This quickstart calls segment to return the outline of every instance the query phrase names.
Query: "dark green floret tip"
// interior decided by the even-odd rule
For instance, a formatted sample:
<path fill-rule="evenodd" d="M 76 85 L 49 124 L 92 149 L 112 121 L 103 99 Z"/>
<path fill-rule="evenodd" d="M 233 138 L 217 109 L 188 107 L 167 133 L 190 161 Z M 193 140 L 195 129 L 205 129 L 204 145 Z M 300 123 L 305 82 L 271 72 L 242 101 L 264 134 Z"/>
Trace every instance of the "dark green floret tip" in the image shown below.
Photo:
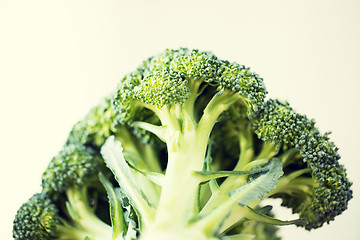
<path fill-rule="evenodd" d="M 316 131 L 315 130 L 308 142 L 302 146 L 301 153 L 304 157 L 304 160 L 309 162 L 309 167 L 311 168 L 313 177 L 316 182 L 316 186 L 314 189 L 314 198 L 310 206 L 311 211 L 309 217 L 311 220 L 306 228 L 309 229 L 321 227 L 324 223 L 328 223 L 347 209 L 348 202 L 352 197 L 352 191 L 350 188 L 352 184 L 348 179 L 345 168 L 339 163 L 340 156 L 338 153 L 338 148 L 330 140 L 327 133 L 323 135 Z"/>
<path fill-rule="evenodd" d="M 194 81 L 200 80 L 211 83 L 212 82 L 217 82 L 217 79 L 220 73 L 220 67 L 222 63 L 217 57 L 210 52 L 201 52 L 198 50 L 192 50 L 182 49 L 182 50 L 174 60 L 170 62 L 170 68 L 172 72 L 179 73 L 187 79 Z"/>
<path fill-rule="evenodd" d="M 114 97 L 114 104 L 117 110 L 119 121 L 124 123 L 142 119 L 141 109 L 153 107 L 159 109 L 176 105 L 182 105 L 190 98 L 194 95 L 198 95 L 207 88 L 214 89 L 219 94 L 227 93 L 236 94 L 250 107 L 248 108 L 255 111 L 263 102 L 267 92 L 263 83 L 263 79 L 244 66 L 226 61 L 222 61 L 213 54 L 209 52 L 202 52 L 198 50 L 189 50 L 185 48 L 175 50 L 168 50 L 143 62 L 135 71 L 125 76 L 121 81 L 119 85 L 118 90 Z"/>
<path fill-rule="evenodd" d="M 178 104 L 183 104 L 185 100 L 189 97 L 190 92 L 187 86 L 187 81 L 178 74 L 168 72 L 166 68 L 160 72 L 156 71 L 151 73 L 144 77 L 144 81 L 139 85 L 134 87 L 133 92 L 133 97 L 141 102 L 160 108 L 167 105 Z"/>
<path fill-rule="evenodd" d="M 292 190 L 290 194 L 297 197 L 293 198 L 289 198 L 286 194 L 281 196 L 283 199 L 283 205 L 293 208 L 293 211 L 300 213 L 300 216 L 308 219 L 308 224 L 304 227 L 309 230 L 320 227 L 325 223 L 332 221 L 336 216 L 341 214 L 347 207 L 348 202 L 352 197 L 351 184 L 347 178 L 345 169 L 339 163 L 340 156 L 334 143 L 329 140 L 329 133 L 321 134 L 315 126 L 315 121 L 307 118 L 306 116 L 295 112 L 288 103 L 270 99 L 262 107 L 255 118 L 252 121 L 252 125 L 257 136 L 265 142 L 270 142 L 282 148 L 283 150 L 296 149 L 300 153 L 303 164 L 300 162 L 289 161 L 284 163 L 285 170 L 293 168 L 309 168 L 313 181 L 311 185 L 304 182 L 310 180 L 298 180 L 297 184 L 302 183 L 302 188 L 310 188 L 300 196 Z"/>
<path fill-rule="evenodd" d="M 13 231 L 13 235 L 14 239 L 29 240 L 46 240 L 52 238 L 52 234 L 60 223 L 58 215 L 58 211 L 55 205 L 51 201 L 47 195 L 43 193 L 38 193 L 33 195 L 30 199 L 19 208 L 15 217 L 13 224 L 14 226 Z"/>
<path fill-rule="evenodd" d="M 63 192 L 70 187 L 80 187 L 96 179 L 99 171 L 105 167 L 102 159 L 92 148 L 79 144 L 72 144 L 70 145 L 65 145 L 63 150 L 58 153 L 50 162 L 42 177 L 42 186 L 44 190 L 49 193 L 58 192 Z"/>
<path fill-rule="evenodd" d="M 222 61 L 220 69 L 220 75 L 218 80 L 220 89 L 228 89 L 234 92 L 236 92 L 240 95 L 245 97 L 253 108 L 256 110 L 261 106 L 266 96 L 267 92 L 262 78 L 257 74 L 250 71 L 250 69 L 242 65 L 235 63 L 231 63 L 227 61 Z"/>
<path fill-rule="evenodd" d="M 258 137 L 264 141 L 279 145 L 298 148 L 304 145 L 309 138 L 309 136 L 314 129 L 315 121 L 295 112 L 287 102 L 282 102 L 278 100 L 268 99 L 258 112 L 258 116 L 253 119 L 252 125 Z"/>
<path fill-rule="evenodd" d="M 91 146 L 95 148 L 99 148 L 105 141 L 108 137 L 114 134 L 118 131 L 119 124 L 116 119 L 116 116 L 112 107 L 112 102 L 111 98 L 106 98 L 97 106 L 91 109 L 91 110 L 85 117 L 85 118 L 74 125 L 69 135 L 67 142 L 69 144 L 74 143 L 78 143 Z"/>

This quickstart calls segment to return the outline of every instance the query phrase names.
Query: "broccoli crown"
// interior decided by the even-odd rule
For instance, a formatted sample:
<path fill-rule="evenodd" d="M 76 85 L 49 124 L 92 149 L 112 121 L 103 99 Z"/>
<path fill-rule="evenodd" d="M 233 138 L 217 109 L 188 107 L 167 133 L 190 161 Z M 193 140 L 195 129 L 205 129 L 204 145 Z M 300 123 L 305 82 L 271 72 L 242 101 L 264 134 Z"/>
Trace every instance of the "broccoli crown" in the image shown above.
<path fill-rule="evenodd" d="M 148 119 L 149 115 L 139 110 L 139 107 L 154 107 L 159 109 L 165 106 L 172 106 L 178 104 L 182 105 L 189 97 L 198 95 L 198 86 L 203 83 L 202 90 L 208 87 L 215 88 L 217 93 L 221 94 L 225 91 L 229 91 L 233 93 L 238 94 L 247 102 L 252 109 L 256 109 L 261 105 L 266 94 L 265 88 L 261 78 L 257 74 L 250 72 L 249 68 L 238 64 L 220 60 L 216 56 L 209 52 L 204 52 L 184 48 L 176 50 L 168 50 L 157 56 L 150 58 L 146 61 L 135 71 L 125 76 L 121 82 L 114 100 L 116 106 L 119 113 L 119 120 L 123 122 L 127 122 L 134 119 L 141 120 Z"/>
<path fill-rule="evenodd" d="M 338 148 L 330 141 L 329 133 L 322 134 L 315 125 L 315 121 L 294 111 L 288 103 L 271 99 L 265 101 L 266 90 L 262 78 L 243 65 L 222 60 L 209 52 L 181 48 L 176 50 L 167 50 L 156 56 L 148 58 L 134 71 L 124 77 L 112 99 L 106 98 L 102 104 L 92 109 L 88 115 L 74 126 L 64 147 L 51 161 L 42 178 L 43 193 L 35 195 L 19 209 L 14 222 L 14 238 L 19 239 L 142 239 L 195 239 L 199 240 L 218 239 L 267 239 L 278 240 L 275 225 L 283 226 L 293 224 L 304 227 L 309 230 L 320 227 L 343 212 L 352 196 L 351 184 L 347 178 L 345 169 L 339 162 Z M 300 219 L 286 220 L 277 219 L 270 213 L 271 206 L 261 207 L 264 198 L 282 198 L 282 204 L 300 215 Z M 117 188 L 111 180 L 117 181 Z"/>
<path fill-rule="evenodd" d="M 107 98 L 102 102 L 91 110 L 84 119 L 75 124 L 72 129 L 70 133 L 68 138 L 67 143 L 78 143 L 91 146 L 95 148 L 100 148 L 105 141 L 108 137 L 114 134 L 118 131 L 118 123 L 115 115 L 111 105 L 111 98 Z"/>
<path fill-rule="evenodd" d="M 268 141 L 275 144 L 280 145 L 284 147 L 295 147 L 299 148 L 299 146 L 303 145 L 309 138 L 310 133 L 315 130 L 315 121 L 309 119 L 304 115 L 298 114 L 292 109 L 288 103 L 283 103 L 278 100 L 269 99 L 271 100 L 266 101 L 259 112 L 258 117 L 254 118 L 252 123 L 256 133 L 258 137 L 264 141 Z"/>
<path fill-rule="evenodd" d="M 89 185 L 93 181 L 97 181 L 98 172 L 105 168 L 102 158 L 92 149 L 83 145 L 73 143 L 75 144 L 65 145 L 63 149 L 50 162 L 42 177 L 42 186 L 45 192 L 52 193 L 63 193 L 66 189 L 74 187 L 80 187 L 84 185 Z"/>
<path fill-rule="evenodd" d="M 222 61 L 219 79 L 218 83 L 219 83 L 221 87 L 220 89 L 230 89 L 246 97 L 251 105 L 255 110 L 262 104 L 264 99 L 267 92 L 265 89 L 262 78 L 257 74 L 250 71 L 250 69 L 242 65 L 235 63 L 231 63 L 227 61 Z"/>
<path fill-rule="evenodd" d="M 43 193 L 38 193 L 33 195 L 30 199 L 19 208 L 15 217 L 13 224 L 13 235 L 14 239 L 25 240 L 25 239 L 36 240 L 46 240 L 51 238 L 52 234 L 60 223 L 58 215 L 58 211 L 55 205 L 51 201 L 47 195 Z"/>
<path fill-rule="evenodd" d="M 352 184 L 348 179 L 344 166 L 338 163 L 340 156 L 337 151 L 337 147 L 330 140 L 327 134 L 322 135 L 318 132 L 315 132 L 313 136 L 301 148 L 301 153 L 304 157 L 304 161 L 307 161 L 312 171 L 312 175 L 316 182 L 314 189 L 314 197 L 309 208 L 311 210 L 306 214 L 309 220 L 308 229 L 320 227 L 326 222 L 332 221 L 337 216 L 347 209 L 348 202 L 352 197 L 352 191 L 350 188 Z"/>
<path fill-rule="evenodd" d="M 328 138 L 329 133 L 321 134 L 315 126 L 315 121 L 307 118 L 306 116 L 295 112 L 288 103 L 284 103 L 277 100 L 270 99 L 263 105 L 256 118 L 253 119 L 252 124 L 258 137 L 264 141 L 268 141 L 285 149 L 293 148 L 298 149 L 302 159 L 289 163 L 284 162 L 284 168 L 289 165 L 288 169 L 292 172 L 291 168 L 296 163 L 297 168 L 309 168 L 311 171 L 311 176 L 314 181 L 311 197 L 311 202 L 306 198 L 297 195 L 289 198 L 288 192 L 284 198 L 283 205 L 293 208 L 296 212 L 300 212 L 301 217 L 305 217 L 308 221 L 306 228 L 309 229 L 321 227 L 324 223 L 330 221 L 347 209 L 347 203 L 352 197 L 351 184 L 347 178 L 345 168 L 337 162 L 340 158 L 337 147 Z M 300 200 L 309 201 L 300 203 Z"/>

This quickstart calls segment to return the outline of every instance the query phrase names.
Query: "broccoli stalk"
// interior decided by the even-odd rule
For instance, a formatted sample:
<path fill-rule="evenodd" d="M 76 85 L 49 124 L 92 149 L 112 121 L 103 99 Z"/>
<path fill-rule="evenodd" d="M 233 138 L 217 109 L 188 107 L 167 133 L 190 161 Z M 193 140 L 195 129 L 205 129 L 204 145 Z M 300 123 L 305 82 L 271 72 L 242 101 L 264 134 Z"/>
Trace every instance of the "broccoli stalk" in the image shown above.
<path fill-rule="evenodd" d="M 102 159 L 95 150 L 80 144 L 73 143 L 69 145 L 65 145 L 63 150 L 56 156 L 52 160 L 43 175 L 42 180 L 43 191 L 32 196 L 26 203 L 22 205 L 18 211 L 14 221 L 13 235 L 15 239 L 75 239 L 115 239 L 122 239 L 125 237 L 136 235 L 136 224 L 132 218 L 132 209 L 124 201 L 123 197 L 118 188 L 114 187 L 110 180 Z"/>
<path fill-rule="evenodd" d="M 65 145 L 64 149 L 56 156 L 52 160 L 43 175 L 42 180 L 43 192 L 50 196 L 53 202 L 58 206 L 60 215 L 64 215 L 64 219 L 67 219 L 65 226 L 70 226 L 81 232 L 81 240 L 85 236 L 96 239 L 110 239 L 112 233 L 111 226 L 106 223 L 95 214 L 98 197 L 96 196 L 106 191 L 102 187 L 98 179 L 98 174 L 101 169 L 106 170 L 103 166 L 103 159 L 92 149 L 83 145 L 74 143 L 70 145 Z M 57 233 L 59 240 L 63 238 L 65 234 L 71 236 L 72 232 L 61 231 Z M 91 192 L 96 190 L 96 194 L 92 196 Z M 58 228 L 63 230 L 63 227 Z"/>
<path fill-rule="evenodd" d="M 331 221 L 345 210 L 349 201 L 352 197 L 351 184 L 347 178 L 345 169 L 339 162 L 340 157 L 334 144 L 330 141 L 328 133 L 322 134 L 315 126 L 315 121 L 295 112 L 288 103 L 271 99 L 265 100 L 266 91 L 262 78 L 244 66 L 219 59 L 211 53 L 185 49 L 168 50 L 157 56 L 147 59 L 142 65 L 122 79 L 116 92 L 112 98 L 108 98 L 73 127 L 63 151 L 51 161 L 42 178 L 43 193 L 34 197 L 19 210 L 14 223 L 14 238 L 19 239 L 118 239 L 131 240 L 180 239 L 212 240 L 279 239 L 276 233 L 277 226 L 295 224 L 308 230 L 317 228 Z M 270 206 L 262 206 L 265 198 L 282 198 L 282 204 L 300 215 L 300 219 L 284 220 L 275 218 Z M 32 224 L 26 225 L 20 218 L 29 219 L 29 216 L 37 216 L 28 221 Z M 112 174 L 119 186 L 113 181 Z"/>
<path fill-rule="evenodd" d="M 344 210 L 351 194 L 345 173 L 337 162 L 336 151 L 328 150 L 334 155 L 332 167 L 338 185 L 344 187 L 340 191 L 332 185 L 321 185 L 317 170 L 312 166 L 321 167 L 315 158 L 307 157 L 317 151 L 316 147 L 325 139 L 304 116 L 298 115 L 289 107 L 279 112 L 270 103 L 277 102 L 272 100 L 264 104 L 266 91 L 261 78 L 242 65 L 220 60 L 211 53 L 194 50 L 180 49 L 166 51 L 162 54 L 148 59 L 134 72 L 124 77 L 114 98 L 114 104 L 118 121 L 131 127 L 135 132 L 151 140 L 157 137 L 166 144 L 166 168 L 164 172 L 149 172 L 136 165 L 131 164 L 123 152 L 121 144 L 111 137 L 102 148 L 102 153 L 106 163 L 113 172 L 123 190 L 135 207 L 141 226 L 142 239 L 216 239 L 229 238 L 228 232 L 244 219 L 253 219 L 259 222 L 281 225 L 293 224 L 304 226 L 308 229 L 318 227 Z M 254 210 L 266 197 L 280 197 L 284 199 L 284 204 L 293 207 L 295 212 L 301 212 L 301 219 L 286 221 L 279 220 L 260 213 Z M 145 192 L 131 175 L 139 172 L 146 176 L 148 181 L 161 186 L 158 201 L 150 202 Z M 320 209 L 324 206 L 316 206 L 317 198 L 315 192 L 323 194 L 330 191 L 333 206 L 340 207 L 332 211 Z M 217 152 L 212 153 L 209 146 L 212 141 Z M 296 208 L 294 202 L 302 204 L 303 208 Z M 226 145 L 230 145 L 232 149 L 226 153 Z M 306 135 L 305 130 L 312 133 Z M 327 143 L 331 149 L 333 144 Z M 277 139 L 272 139 L 273 134 Z"/>
<path fill-rule="evenodd" d="M 211 54 L 183 49 L 177 51 L 169 51 L 165 53 L 166 57 L 162 56 L 151 59 L 141 68 L 124 78 L 116 97 L 114 103 L 117 108 L 120 121 L 131 124 L 134 128 L 141 128 L 157 136 L 167 144 L 167 162 L 166 171 L 161 182 L 161 194 L 154 211 L 154 204 L 148 204 L 142 194 L 129 193 L 129 197 L 138 208 L 138 212 L 146 230 L 148 227 L 153 237 L 157 230 L 166 229 L 167 234 L 173 230 L 171 235 L 186 238 L 189 232 L 183 231 L 197 214 L 194 209 L 197 193 L 202 179 L 193 173 L 202 170 L 211 132 L 219 117 L 223 113 L 234 103 L 240 104 L 243 108 L 245 116 L 253 113 L 261 104 L 266 92 L 261 79 L 243 66 L 219 60 Z M 116 171 L 113 163 L 109 164 L 109 150 L 103 149 L 103 155 L 108 165 L 119 179 L 127 175 Z M 199 228 L 194 227 L 190 232 L 200 235 L 192 238 L 201 239 L 206 239 L 215 233 L 210 231 L 206 233 Z M 229 210 L 240 201 L 241 195 L 237 198 L 232 198 L 233 202 L 229 201 Z M 224 216 L 220 216 L 219 221 L 214 225 L 220 225 Z M 126 180 L 119 180 L 120 185 L 124 187 Z M 136 183 L 128 184 L 129 192 Z M 147 111 L 146 118 L 138 113 Z M 199 101 L 204 106 L 197 106 Z M 140 188 L 137 192 L 144 193 Z M 237 79 L 232 82 L 228 79 Z M 209 219 L 209 224 L 214 221 Z M 168 62 L 161 60 L 165 58 Z M 150 110 L 154 115 L 149 114 Z M 182 236 L 181 232 L 187 235 Z M 148 122 L 149 117 L 152 122 Z"/>

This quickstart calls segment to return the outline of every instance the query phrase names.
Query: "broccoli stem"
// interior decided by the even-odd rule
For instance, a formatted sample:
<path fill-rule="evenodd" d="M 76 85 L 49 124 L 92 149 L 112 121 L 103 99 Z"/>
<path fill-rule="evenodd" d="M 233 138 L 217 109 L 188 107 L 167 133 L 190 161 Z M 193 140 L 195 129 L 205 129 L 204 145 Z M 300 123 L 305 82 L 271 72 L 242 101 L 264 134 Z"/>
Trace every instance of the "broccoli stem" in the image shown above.
<path fill-rule="evenodd" d="M 197 98 L 199 95 L 199 89 L 202 82 L 203 81 L 199 81 L 189 80 L 189 84 L 190 94 L 189 98 L 184 102 L 184 109 L 188 109 L 187 110 L 189 114 L 195 114 L 194 110 L 195 108 L 195 102 Z M 194 116 L 194 118 L 195 120 L 197 116 Z"/>
<path fill-rule="evenodd" d="M 125 152 L 129 152 L 138 156 L 136 159 L 136 165 L 141 168 L 147 171 L 161 171 L 160 165 L 156 158 L 154 149 L 147 144 L 142 145 L 137 142 L 137 139 L 134 138 L 126 127 L 121 126 L 117 134 L 116 133 L 116 138 L 121 142 Z M 140 122 L 134 122 L 133 125 L 135 126 L 140 125 L 138 126 L 155 134 L 157 133 L 156 128 L 160 132 L 162 127 L 157 126 L 147 123 L 138 121 Z"/>
<path fill-rule="evenodd" d="M 230 176 L 222 183 L 220 187 L 221 191 L 213 193 L 206 205 L 204 206 L 203 211 L 204 212 L 208 211 L 212 209 L 221 202 L 227 199 L 227 194 L 221 194 L 224 192 L 228 193 L 232 190 L 237 188 L 243 185 L 247 182 L 246 177 L 242 176 Z M 253 143 L 253 139 L 251 129 L 248 127 L 239 132 L 239 137 L 240 153 L 239 160 L 237 164 L 233 170 L 238 171 L 244 170 L 243 167 L 253 159 L 254 155 Z"/>
<path fill-rule="evenodd" d="M 156 219 L 155 221 L 164 224 L 174 224 L 173 216 L 176 216 L 176 221 L 184 225 L 192 212 L 199 181 L 191 172 L 201 170 L 203 166 L 203 161 L 207 147 L 206 142 L 202 141 L 203 135 L 198 134 L 195 130 L 192 131 L 187 131 L 183 133 L 177 132 L 172 135 L 174 135 L 168 143 L 168 164 L 166 170 L 164 182 L 158 207 Z"/>
<path fill-rule="evenodd" d="M 153 224 L 146 227 L 141 239 L 144 240 L 171 239 L 175 240 L 179 239 L 194 239 L 203 240 L 207 239 L 201 231 L 197 229 L 192 229 L 187 226 L 189 220 L 192 216 L 194 203 L 196 199 L 195 197 L 198 189 L 199 181 L 192 173 L 195 170 L 201 170 L 206 149 L 206 144 L 202 141 L 196 141 L 200 138 L 195 130 L 177 135 L 179 149 L 171 149 L 171 143 L 169 148 L 168 164 L 162 189 L 160 200 L 157 209 L 156 217 Z"/>
<path fill-rule="evenodd" d="M 62 221 L 62 225 L 58 225 L 55 233 L 56 239 L 63 240 L 73 239 L 74 240 L 83 240 L 89 237 L 89 233 L 83 230 L 76 227 L 72 226 L 64 221 Z"/>
<path fill-rule="evenodd" d="M 269 142 L 265 142 L 262 147 L 261 151 L 256 157 L 256 159 L 270 159 L 278 153 L 278 149 L 277 145 L 274 144 Z"/>
<path fill-rule="evenodd" d="M 80 188 L 68 188 L 66 191 L 68 198 L 67 208 L 69 212 L 71 218 L 74 222 L 74 225 L 78 228 L 83 230 L 85 235 L 92 238 L 99 239 L 111 239 L 112 235 L 112 228 L 108 225 L 99 219 L 94 212 L 94 209 L 91 208 L 89 204 L 89 200 L 87 196 L 87 187 L 82 187 Z"/>
<path fill-rule="evenodd" d="M 208 237 L 204 235 L 201 231 L 195 228 L 191 227 L 190 227 L 185 228 L 168 229 L 164 228 L 162 229 L 150 230 L 146 231 L 141 234 L 140 240 L 158 240 L 163 239 L 170 240 L 188 240 L 192 239 L 201 240 L 219 240 L 219 238 L 213 237 Z"/>
<path fill-rule="evenodd" d="M 254 156 L 254 149 L 253 138 L 251 128 L 250 126 L 246 126 L 248 127 L 243 127 L 241 132 L 239 134 L 240 155 L 238 162 L 233 171 L 237 171 L 243 169 L 243 165 L 244 166 L 252 160 Z"/>
<path fill-rule="evenodd" d="M 303 195 L 312 195 L 313 188 L 315 181 L 311 178 L 305 177 L 301 177 L 299 176 L 305 173 L 307 173 L 310 171 L 307 169 L 301 169 L 303 170 L 298 170 L 287 176 L 284 176 L 279 179 L 279 182 L 275 189 L 271 192 L 271 196 L 272 195 L 279 193 L 297 193 Z"/>
<path fill-rule="evenodd" d="M 176 221 L 182 225 L 186 224 L 189 219 L 192 215 L 198 188 L 200 182 L 192 173 L 202 169 L 210 134 L 220 114 L 228 108 L 232 104 L 240 99 L 238 95 L 222 93 L 222 95 L 216 94 L 205 108 L 202 116 L 198 124 L 195 123 L 193 115 L 190 111 L 193 111 L 192 104 L 186 104 L 180 107 L 181 121 L 177 121 L 177 118 L 171 114 L 171 110 L 167 107 L 161 110 L 160 119 L 163 126 L 166 126 L 166 140 L 168 152 L 168 164 L 166 170 L 164 182 L 155 220 L 156 224 L 165 225 L 174 225 L 174 221 L 173 216 L 177 216 Z M 193 104 L 196 99 L 191 99 Z"/>
<path fill-rule="evenodd" d="M 159 202 L 157 208 L 155 219 L 150 225 L 146 226 L 142 239 L 165 239 L 163 234 L 167 235 L 166 239 L 207 239 L 199 229 L 194 230 L 194 236 L 188 237 L 182 236 L 181 232 L 191 232 L 188 225 L 189 221 L 194 215 L 194 208 L 198 189 L 200 181 L 193 173 L 195 171 L 200 171 L 203 167 L 207 147 L 209 140 L 210 134 L 220 114 L 227 110 L 232 104 L 240 100 L 247 101 L 239 95 L 225 90 L 222 94 L 215 94 L 203 111 L 203 114 L 198 122 L 195 121 L 194 110 L 194 106 L 197 96 L 193 94 L 183 105 L 166 106 L 160 109 L 157 108 L 154 112 L 160 119 L 162 126 L 161 128 L 147 124 L 137 123 L 137 127 L 142 127 L 148 131 L 153 132 L 166 142 L 168 153 L 168 162 L 164 178 Z M 200 83 L 193 88 L 198 90 Z M 204 237 L 193 237 L 200 234 Z M 163 229 L 167 229 L 165 234 Z"/>
<path fill-rule="evenodd" d="M 162 170 L 159 160 L 158 162 L 158 157 L 154 149 L 151 145 L 146 144 L 144 147 L 144 156 L 146 156 L 146 161 L 149 167 L 149 171 L 159 172 L 163 171 Z"/>
<path fill-rule="evenodd" d="M 255 158 L 259 160 L 254 160 L 254 153 L 253 138 L 252 133 L 250 127 L 242 129 L 239 134 L 240 153 L 239 160 L 233 171 L 244 171 L 249 170 L 251 163 L 255 161 L 264 164 L 271 158 L 273 157 L 276 151 L 276 146 L 270 143 L 264 144 L 260 154 Z M 202 211 L 204 213 L 211 211 L 214 207 L 219 205 L 230 197 L 228 195 L 223 193 L 229 193 L 229 192 L 242 186 L 247 183 L 246 176 L 230 176 L 220 185 L 220 190 L 212 195 L 204 207 Z M 264 159 L 264 161 L 261 160 Z"/>

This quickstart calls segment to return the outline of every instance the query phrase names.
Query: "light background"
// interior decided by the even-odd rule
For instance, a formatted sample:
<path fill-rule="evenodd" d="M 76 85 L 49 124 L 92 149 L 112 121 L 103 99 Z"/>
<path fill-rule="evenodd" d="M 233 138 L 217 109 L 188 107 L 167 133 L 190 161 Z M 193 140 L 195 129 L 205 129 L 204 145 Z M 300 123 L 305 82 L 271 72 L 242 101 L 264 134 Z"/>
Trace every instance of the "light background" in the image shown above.
<path fill-rule="evenodd" d="M 1 186 L 0 209 L 1 222 L 0 239 L 11 239 L 12 222 L 17 208 L 34 193 L 40 190 L 40 177 L 52 156 L 59 151 L 72 125 L 86 114 L 88 110 L 113 90 L 122 76 L 136 67 L 142 60 L 167 48 L 189 47 L 212 51 L 221 58 L 247 65 L 264 78 L 270 96 L 288 100 L 297 111 L 316 119 L 322 131 L 333 130 L 332 138 L 339 147 L 343 165 L 347 166 L 349 178 L 353 181 L 354 198 L 349 205 L 349 209 L 329 225 L 311 232 L 291 226 L 282 228 L 283 239 L 360 240 L 359 158 L 360 114 L 359 108 L 360 98 L 360 1 L 343 0 L 267 1 L 102 1 L 0 0 L 0 151 L 1 167 L 0 182 Z"/>

